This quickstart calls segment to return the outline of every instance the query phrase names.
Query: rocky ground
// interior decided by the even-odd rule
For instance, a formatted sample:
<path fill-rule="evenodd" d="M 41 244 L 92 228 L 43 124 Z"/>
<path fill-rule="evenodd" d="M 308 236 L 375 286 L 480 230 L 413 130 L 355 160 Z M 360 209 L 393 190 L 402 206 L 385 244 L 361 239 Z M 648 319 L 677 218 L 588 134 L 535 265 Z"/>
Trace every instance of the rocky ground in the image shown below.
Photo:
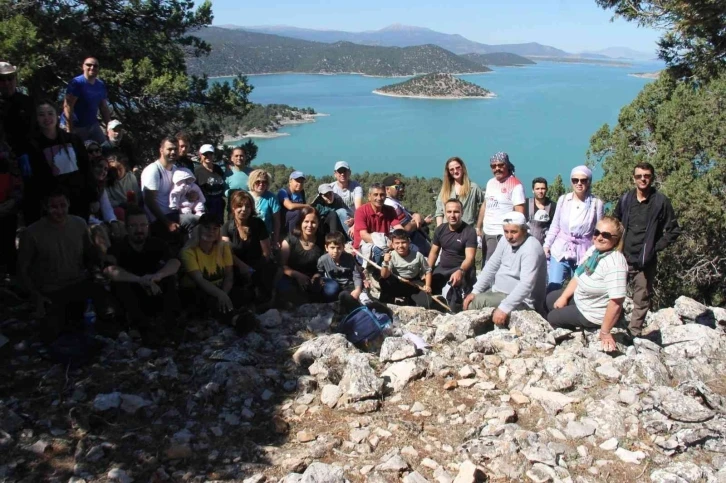
<path fill-rule="evenodd" d="M 726 482 L 726 311 L 681 298 L 674 307 L 649 316 L 648 337 L 631 341 L 618 333 L 618 353 L 600 353 L 596 335 L 551 329 L 535 312 L 514 312 L 509 330 L 491 330 L 490 311 L 449 315 L 413 308 L 395 308 L 395 327 L 376 353 L 363 353 L 329 330 L 333 307 L 305 305 L 290 313 L 271 311 L 260 317 L 261 329 L 242 338 L 211 320 L 191 323 L 184 341 L 172 348 L 154 349 L 143 347 L 133 332 L 104 340 L 105 348 L 94 363 L 78 368 L 51 363 L 32 337 L 32 328 L 16 313 L 4 311 L 0 341 L 3 372 L 0 382 L 0 482 L 215 481 L 330 483 L 348 481 L 469 483 L 474 481 L 591 482 L 599 481 Z M 408 333 L 421 336 L 429 347 L 417 349 Z"/>

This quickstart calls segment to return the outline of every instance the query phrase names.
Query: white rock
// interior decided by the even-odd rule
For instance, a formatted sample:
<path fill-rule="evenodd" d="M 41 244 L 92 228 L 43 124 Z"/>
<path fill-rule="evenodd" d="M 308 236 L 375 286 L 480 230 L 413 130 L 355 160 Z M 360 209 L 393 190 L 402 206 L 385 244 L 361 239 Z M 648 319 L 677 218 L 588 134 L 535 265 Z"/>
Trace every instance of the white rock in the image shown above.
<path fill-rule="evenodd" d="M 607 451 L 613 451 L 617 449 L 619 444 L 619 442 L 617 438 L 610 438 L 599 445 L 600 448 Z"/>
<path fill-rule="evenodd" d="M 314 462 L 307 467 L 300 480 L 300 483 L 345 483 L 344 472 L 342 468 L 318 462 Z"/>
<path fill-rule="evenodd" d="M 124 470 L 117 468 L 113 468 L 108 472 L 107 477 L 111 480 L 116 480 L 122 483 L 130 483 L 135 480 L 127 474 Z"/>
<path fill-rule="evenodd" d="M 328 384 L 322 388 L 320 396 L 321 402 L 327 406 L 331 408 L 335 407 L 338 401 L 343 394 L 343 391 L 336 385 Z"/>
<path fill-rule="evenodd" d="M 565 433 L 571 438 L 575 439 L 584 438 L 590 436 L 594 434 L 597 428 L 591 425 L 575 421 L 569 421 L 565 430 Z"/>
<path fill-rule="evenodd" d="M 403 479 L 403 483 L 428 483 L 428 480 L 419 473 L 415 471 L 414 471 L 406 475 Z"/>
<path fill-rule="evenodd" d="M 556 414 L 566 407 L 568 405 L 579 401 L 579 399 L 575 398 L 556 392 L 546 390 L 541 388 L 537 388 L 528 386 L 522 392 L 531 399 L 538 401 L 550 414 Z"/>
<path fill-rule="evenodd" d="M 455 479 L 454 478 L 454 483 L 475 483 L 479 481 L 484 481 L 485 476 L 483 471 L 473 463 L 467 459 L 460 465 L 458 473 Z"/>
<path fill-rule="evenodd" d="M 642 460 L 646 457 L 645 453 L 641 451 L 636 451 L 634 452 L 626 450 L 623 447 L 616 449 L 615 454 L 618 458 L 624 462 L 639 465 Z"/>
<path fill-rule="evenodd" d="M 280 312 L 276 309 L 271 309 L 261 315 L 258 315 L 257 318 L 261 326 L 265 328 L 273 328 L 277 327 L 282 324 L 282 318 Z"/>

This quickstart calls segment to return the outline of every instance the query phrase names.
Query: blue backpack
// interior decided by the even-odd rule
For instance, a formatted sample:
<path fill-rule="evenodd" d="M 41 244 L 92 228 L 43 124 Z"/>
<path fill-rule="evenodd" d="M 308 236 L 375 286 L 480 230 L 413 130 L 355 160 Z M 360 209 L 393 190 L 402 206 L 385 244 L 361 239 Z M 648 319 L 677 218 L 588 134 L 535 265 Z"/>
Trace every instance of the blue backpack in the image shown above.
<path fill-rule="evenodd" d="M 390 325 L 392 321 L 391 316 L 383 311 L 379 312 L 367 306 L 362 306 L 352 311 L 340 324 L 338 328 L 339 332 L 343 333 L 348 341 L 355 345 L 366 345 L 383 335 L 383 330 Z"/>

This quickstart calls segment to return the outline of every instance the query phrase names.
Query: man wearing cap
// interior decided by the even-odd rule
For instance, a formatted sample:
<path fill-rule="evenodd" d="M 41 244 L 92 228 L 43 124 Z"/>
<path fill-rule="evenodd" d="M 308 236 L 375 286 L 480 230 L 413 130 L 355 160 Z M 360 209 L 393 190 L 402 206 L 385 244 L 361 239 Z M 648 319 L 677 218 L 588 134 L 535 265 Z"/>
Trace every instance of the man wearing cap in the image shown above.
<path fill-rule="evenodd" d="M 282 208 L 282 219 L 284 216 L 283 236 L 293 231 L 299 220 L 300 210 L 308 205 L 304 202 L 306 197 L 304 190 L 305 176 L 303 172 L 295 170 L 290 174 L 288 186 L 281 189 L 278 193 L 278 200 Z"/>
<path fill-rule="evenodd" d="M 66 131 L 75 133 L 84 141 L 91 139 L 101 144 L 106 140 L 98 120 L 99 110 L 104 123 L 108 124 L 111 120 L 110 110 L 107 101 L 108 96 L 105 83 L 98 78 L 100 67 L 99 62 L 96 58 L 90 57 L 85 59 L 82 66 L 83 74 L 72 79 L 67 86 L 61 123 L 65 127 Z"/>
<path fill-rule="evenodd" d="M 533 197 L 527 199 L 524 213 L 530 228 L 530 235 L 537 239 L 543 245 L 548 230 L 554 217 L 556 206 L 547 196 L 548 183 L 546 179 L 541 177 L 537 177 L 532 182 Z"/>
<path fill-rule="evenodd" d="M 490 166 L 494 177 L 487 182 L 485 194 L 486 203 L 481 206 L 477 227 L 482 227 L 482 235 L 483 265 L 491 257 L 499 241 L 503 234 L 502 221 L 504 215 L 512 211 L 524 213 L 525 195 L 523 185 L 514 175 L 515 167 L 510 161 L 507 153 L 499 152 L 490 158 Z"/>
<path fill-rule="evenodd" d="M 512 310 L 535 310 L 544 314 L 544 304 L 547 281 L 547 273 L 546 258 L 541 245 L 535 238 L 529 235 L 526 219 L 522 213 L 513 210 L 502 217 L 502 223 L 504 235 L 499 241 L 494 252 L 479 275 L 471 293 L 464 300 L 464 310 L 476 310 L 488 307 L 497 307 L 492 316 L 493 322 L 500 326 L 505 324 Z"/>
<path fill-rule="evenodd" d="M 317 191 L 319 193 L 310 205 L 317 211 L 324 234 L 339 232 L 345 235 L 347 231 L 342 224 L 336 210 L 348 209 L 340 196 L 335 193 L 329 183 L 320 184 Z"/>
<path fill-rule="evenodd" d="M 107 139 L 101 145 L 102 152 L 104 156 L 108 156 L 114 153 L 123 153 L 128 159 L 128 164 L 131 169 L 135 169 L 137 165 L 132 142 L 127 136 L 122 123 L 118 120 L 113 120 L 108 123 L 106 133 Z"/>
<path fill-rule="evenodd" d="M 397 218 L 400 223 L 409 234 L 412 244 L 427 258 L 431 247 L 427 234 L 424 230 L 433 220 L 433 216 L 430 215 L 425 218 L 418 213 L 410 213 L 404 206 L 402 202 L 405 195 L 405 185 L 398 176 L 389 176 L 384 179 L 382 183 L 386 190 L 386 196 L 385 204 L 392 207 L 396 210 Z"/>
<path fill-rule="evenodd" d="M 17 90 L 17 68 L 7 62 L 0 62 L 0 121 L 8 143 L 15 156 L 20 156 L 27 153 L 27 140 L 35 117 L 34 106 L 31 98 Z"/>
<path fill-rule="evenodd" d="M 224 218 L 225 204 L 224 195 L 226 188 L 224 173 L 221 167 L 214 163 L 214 147 L 210 144 L 205 144 L 200 147 L 199 153 L 200 159 L 200 166 L 194 172 L 198 186 L 201 188 L 206 200 L 205 202 L 206 212 Z"/>
<path fill-rule="evenodd" d="M 354 214 L 357 209 L 363 205 L 363 190 L 360 184 L 350 179 L 351 171 L 349 164 L 344 161 L 337 161 L 334 167 L 334 174 L 336 181 L 330 184 L 333 192 L 339 196 L 346 205 L 346 209 L 337 210 L 338 215 L 342 224 L 346 227 L 348 236 L 352 238 L 354 221 Z"/>

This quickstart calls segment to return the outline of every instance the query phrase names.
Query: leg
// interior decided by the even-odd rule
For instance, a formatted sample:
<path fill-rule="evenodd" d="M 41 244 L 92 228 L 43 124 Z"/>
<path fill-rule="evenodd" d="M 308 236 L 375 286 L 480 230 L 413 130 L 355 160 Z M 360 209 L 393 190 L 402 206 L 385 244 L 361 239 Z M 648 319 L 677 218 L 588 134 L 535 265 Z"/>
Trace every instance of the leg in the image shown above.
<path fill-rule="evenodd" d="M 432 283 L 432 293 L 436 295 L 437 294 L 441 294 L 443 289 L 448 282 L 450 277 L 454 270 L 445 270 L 438 266 L 433 270 Z"/>
<path fill-rule="evenodd" d="M 323 221 L 324 230 L 326 234 L 329 233 L 340 232 L 347 236 L 347 231 L 342 224 L 339 217 L 337 212 L 331 210 L 325 217 Z"/>
<path fill-rule="evenodd" d="M 337 301 L 338 297 L 342 290 L 340 284 L 335 280 L 328 278 L 324 278 L 321 280 L 322 286 L 322 292 L 323 302 L 327 303 Z"/>
<path fill-rule="evenodd" d="M 145 326 L 148 321 L 148 316 L 144 309 L 148 305 L 141 300 L 143 289 L 137 284 L 124 282 L 112 283 L 112 292 L 120 303 L 125 313 L 127 322 L 131 325 L 139 324 Z"/>
<path fill-rule="evenodd" d="M 483 235 L 484 237 L 482 247 L 483 252 L 482 263 L 482 268 L 491 257 L 496 249 L 500 236 L 494 235 Z"/>
<path fill-rule="evenodd" d="M 632 277 L 633 289 L 633 309 L 628 329 L 633 336 L 640 336 L 645 319 L 650 307 L 650 302 L 653 292 L 653 282 L 656 272 L 656 264 L 652 263 L 640 270 L 636 270 L 629 272 Z"/>
<path fill-rule="evenodd" d="M 548 263 L 548 280 L 547 293 L 561 289 L 566 275 L 572 274 L 570 262 L 566 259 L 559 261 L 555 260 L 552 256 Z"/>
<path fill-rule="evenodd" d="M 345 233 L 347 238 L 348 227 L 346 223 L 349 219 L 353 218 L 354 214 L 349 208 L 341 208 L 336 210 L 336 213 L 339 219 L 340 223 L 343 228 L 343 232 Z"/>
<path fill-rule="evenodd" d="M 412 244 L 416 246 L 419 252 L 423 254 L 427 258 L 430 252 L 431 244 L 429 241 L 419 229 L 411 234 L 411 238 Z"/>
<path fill-rule="evenodd" d="M 467 310 L 479 310 L 485 308 L 494 308 L 498 307 L 501 302 L 506 298 L 508 294 L 501 293 L 497 292 L 493 292 L 490 290 L 483 293 L 476 295 L 470 304 Z"/>

